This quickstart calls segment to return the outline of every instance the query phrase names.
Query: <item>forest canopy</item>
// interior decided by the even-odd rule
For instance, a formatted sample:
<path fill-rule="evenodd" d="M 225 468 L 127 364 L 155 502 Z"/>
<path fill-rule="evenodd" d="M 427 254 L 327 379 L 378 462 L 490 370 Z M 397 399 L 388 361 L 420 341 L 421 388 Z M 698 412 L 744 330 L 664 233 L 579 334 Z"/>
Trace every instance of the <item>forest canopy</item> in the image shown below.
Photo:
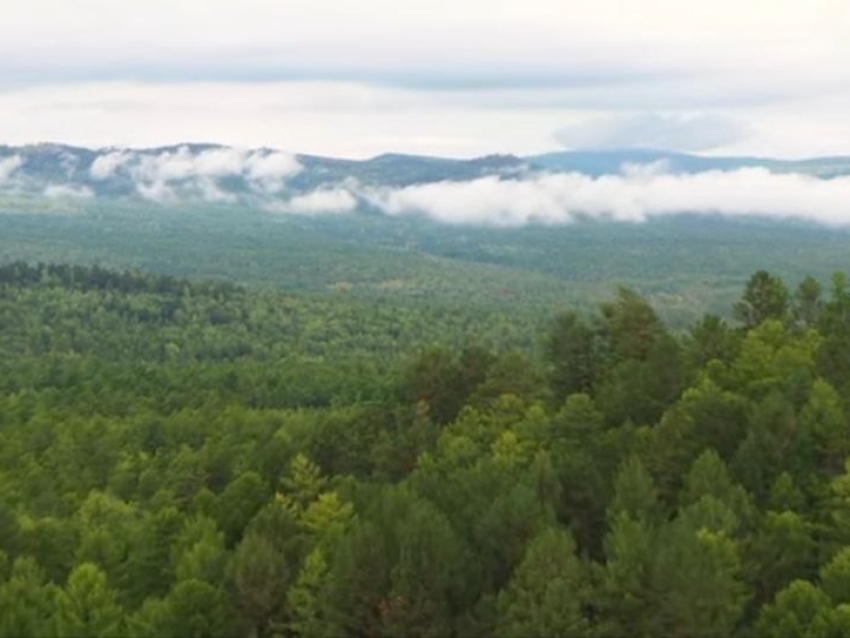
<path fill-rule="evenodd" d="M 812 277 L 790 291 L 780 277 L 759 270 L 747 282 L 729 320 L 706 314 L 686 330 L 671 330 L 646 300 L 627 287 L 594 309 L 540 318 L 522 312 L 477 313 L 474 308 L 318 298 L 99 267 L 13 263 L 0 268 L 0 636 L 500 636 L 850 636 L 850 284 L 839 272 L 826 290 Z"/>

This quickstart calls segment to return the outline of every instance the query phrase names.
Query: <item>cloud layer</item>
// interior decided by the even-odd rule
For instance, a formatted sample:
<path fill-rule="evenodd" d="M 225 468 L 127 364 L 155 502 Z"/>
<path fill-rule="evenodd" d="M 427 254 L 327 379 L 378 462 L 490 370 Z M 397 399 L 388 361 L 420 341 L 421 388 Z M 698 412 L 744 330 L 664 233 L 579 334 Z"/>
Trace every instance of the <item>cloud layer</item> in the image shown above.
<path fill-rule="evenodd" d="M 0 186 L 4 185 L 10 181 L 13 174 L 22 164 L 22 159 L 16 155 L 4 158 L 0 158 Z"/>
<path fill-rule="evenodd" d="M 829 225 L 850 225 L 850 160 L 835 158 L 800 164 L 772 164 L 773 171 L 763 167 L 685 172 L 675 163 L 623 165 L 617 173 L 601 175 L 539 169 L 515 159 L 510 172 L 484 157 L 474 162 L 398 157 L 395 163 L 380 159 L 374 162 L 351 163 L 296 156 L 268 149 L 250 150 L 204 145 L 148 150 L 102 150 L 92 158 L 91 151 L 46 145 L 27 149 L 7 149 L 0 161 L 0 192 L 27 194 L 53 199 L 136 198 L 165 205 L 203 202 L 263 209 L 271 213 L 313 215 L 350 213 L 366 208 L 394 216 L 423 215 L 444 223 L 513 227 L 528 224 L 567 224 L 582 216 L 624 222 L 639 222 L 652 217 L 682 213 L 736 215 L 803 219 Z"/>
<path fill-rule="evenodd" d="M 220 187 L 219 180 L 233 178 L 243 179 L 251 190 L 264 195 L 273 195 L 282 192 L 287 180 L 301 171 L 302 167 L 294 156 L 276 151 L 246 150 L 231 148 L 214 148 L 194 153 L 189 147 L 183 146 L 176 149 L 156 153 L 119 150 L 98 156 L 89 167 L 89 174 L 93 180 L 104 181 L 116 176 L 128 178 L 134 182 L 138 194 L 147 199 L 159 202 L 173 202 L 179 199 L 177 188 L 206 201 L 221 202 L 236 202 L 236 196 Z"/>
<path fill-rule="evenodd" d="M 357 209 L 359 203 L 356 195 L 352 192 L 357 190 L 356 184 L 346 188 L 342 187 L 329 189 L 320 189 L 301 195 L 297 195 L 286 201 L 278 201 L 267 204 L 264 208 L 270 212 L 304 215 L 329 214 L 349 213 Z"/>
<path fill-rule="evenodd" d="M 706 3 L 675 0 L 501 0 L 495 4 L 486 0 L 405 0 L 402 9 L 387 0 L 291 2 L 268 0 L 151 0 L 144 2 L 30 0 L 5 3 L 0 28 L 0 143 L 29 144 L 47 140 L 89 146 L 165 146 L 189 140 L 209 140 L 246 147 L 271 146 L 333 156 L 360 157 L 396 152 L 469 157 L 499 152 L 527 154 L 553 151 L 555 130 L 566 145 L 586 147 L 591 141 L 620 146 L 650 145 L 689 149 L 723 148 L 723 152 L 790 157 L 847 153 L 850 136 L 850 4 L 844 0 L 715 0 Z M 751 135 L 741 140 L 729 121 L 743 122 Z M 639 119 L 652 110 L 666 112 L 666 121 Z"/>
<path fill-rule="evenodd" d="M 559 225 L 571 223 L 581 216 L 625 222 L 640 222 L 652 217 L 684 213 L 753 216 L 802 219 L 828 225 L 850 225 L 850 176 L 825 180 L 799 174 L 776 174 L 762 168 L 749 168 L 732 171 L 710 171 L 693 174 L 668 174 L 659 166 L 626 167 L 622 174 L 593 177 L 576 173 L 531 175 L 521 179 L 484 178 L 463 182 L 442 182 L 397 188 L 344 188 L 295 198 L 279 209 L 290 212 L 317 213 L 347 212 L 357 197 L 389 215 L 421 214 L 445 223 L 511 227 L 534 223 Z M 312 205 L 320 199 L 322 206 Z"/>

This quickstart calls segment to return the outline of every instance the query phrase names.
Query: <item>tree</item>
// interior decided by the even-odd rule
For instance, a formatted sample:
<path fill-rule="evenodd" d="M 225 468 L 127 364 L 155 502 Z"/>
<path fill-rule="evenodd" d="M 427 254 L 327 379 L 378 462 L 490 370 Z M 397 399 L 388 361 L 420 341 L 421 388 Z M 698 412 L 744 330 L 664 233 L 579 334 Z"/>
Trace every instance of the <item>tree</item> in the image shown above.
<path fill-rule="evenodd" d="M 808 400 L 800 414 L 800 430 L 817 457 L 817 461 L 807 464 L 810 471 L 818 470 L 827 475 L 834 475 L 840 473 L 844 459 L 850 456 L 850 431 L 843 402 L 838 392 L 827 382 L 821 379 L 816 379 L 812 386 Z"/>
<path fill-rule="evenodd" d="M 626 511 L 620 510 L 609 516 L 609 529 L 604 540 L 605 564 L 601 571 L 600 583 L 595 601 L 600 613 L 601 635 L 623 635 L 630 634 L 640 638 L 651 636 L 651 623 L 655 601 L 650 588 L 650 581 L 656 550 L 656 530 L 646 518 L 634 518 Z"/>
<path fill-rule="evenodd" d="M 121 587 L 122 599 L 128 608 L 136 608 L 148 597 L 164 596 L 173 584 L 174 570 L 171 558 L 171 548 L 183 522 L 183 514 L 174 507 L 165 507 L 151 514 L 135 529 L 132 539 L 128 544 L 128 554 L 122 570 Z"/>
<path fill-rule="evenodd" d="M 409 370 L 402 388 L 403 395 L 414 403 L 420 403 L 427 408 L 427 412 L 437 423 L 446 424 L 454 420 L 461 408 L 467 395 L 463 382 L 463 371 L 459 363 L 445 347 L 433 346 L 421 354 Z"/>
<path fill-rule="evenodd" d="M 650 580 L 654 613 L 650 625 L 652 635 L 722 636 L 731 634 L 741 616 L 749 594 L 741 581 L 741 567 L 735 542 L 722 531 L 694 527 L 693 523 L 686 518 L 680 518 L 668 526 L 660 538 Z"/>
<path fill-rule="evenodd" d="M 410 638 L 418 636 L 436 638 L 452 634 L 454 608 L 472 602 L 467 595 L 463 580 L 464 550 L 445 516 L 426 500 L 416 500 L 398 526 L 396 533 L 398 545 L 398 558 L 390 573 L 390 593 L 383 606 L 383 635 Z"/>
<path fill-rule="evenodd" d="M 723 319 L 715 315 L 710 314 L 705 316 L 690 329 L 689 339 L 686 343 L 686 356 L 692 368 L 699 369 L 706 365 L 709 361 L 716 360 L 727 362 L 731 361 L 737 352 L 739 342 L 735 334 Z"/>
<path fill-rule="evenodd" d="M 850 359 L 844 355 L 850 346 L 850 290 L 848 290 L 848 277 L 843 273 L 838 272 L 833 275 L 832 282 L 832 294 L 830 300 L 823 305 L 820 312 L 819 331 L 825 338 L 824 342 L 818 357 L 818 368 L 825 378 L 836 388 L 843 388 L 850 380 Z"/>
<path fill-rule="evenodd" d="M 602 333 L 606 340 L 610 356 L 616 361 L 625 359 L 646 360 L 653 348 L 657 339 L 665 330 L 657 315 L 650 305 L 634 290 L 619 286 L 616 301 L 602 303 L 600 307 L 602 318 Z"/>
<path fill-rule="evenodd" d="M 788 472 L 782 472 L 772 486 L 766 505 L 769 510 L 778 511 L 790 511 L 801 513 L 806 503 L 806 496 L 796 484 L 794 480 Z"/>
<path fill-rule="evenodd" d="M 742 299 L 734 305 L 735 317 L 742 322 L 746 328 L 753 328 L 768 319 L 784 320 L 788 314 L 789 306 L 789 293 L 782 280 L 763 270 L 759 270 L 751 276 L 746 285 Z"/>
<path fill-rule="evenodd" d="M 120 633 L 124 612 L 117 600 L 116 592 L 110 587 L 105 573 L 92 563 L 83 563 L 73 570 L 65 587 L 58 593 L 56 601 L 56 632 L 58 636 L 73 638 L 80 636 L 91 636 L 101 638 L 110 638 Z"/>
<path fill-rule="evenodd" d="M 819 322 L 823 304 L 821 297 L 821 286 L 818 281 L 811 276 L 807 276 L 800 283 L 794 294 L 794 299 L 793 312 L 797 325 L 803 328 L 811 328 L 816 326 Z"/>
<path fill-rule="evenodd" d="M 726 529 L 727 533 L 732 534 L 739 532 L 739 528 L 754 524 L 756 511 L 749 495 L 744 488 L 733 483 L 725 464 L 715 450 L 706 450 L 695 461 L 685 478 L 679 501 L 682 508 L 693 507 L 706 504 L 705 497 L 710 497 L 727 509 L 734 520 L 733 527 Z"/>
<path fill-rule="evenodd" d="M 189 579 L 177 583 L 166 598 L 166 609 L 170 611 L 167 635 L 176 636 L 186 636 L 194 638 L 224 638 L 235 635 L 230 606 L 221 589 L 205 582 Z"/>
<path fill-rule="evenodd" d="M 335 634 L 335 627 L 328 621 L 328 606 L 333 603 L 325 599 L 325 588 L 327 584 L 328 565 L 321 548 L 315 548 L 306 558 L 296 580 L 287 592 L 286 603 L 289 617 L 288 628 L 299 638 L 322 638 Z"/>
<path fill-rule="evenodd" d="M 195 542 L 187 547 L 175 557 L 175 576 L 178 581 L 188 580 L 192 579 L 216 585 L 221 582 L 224 572 L 227 557 L 223 533 L 218 531 L 214 528 L 205 528 Z"/>
<path fill-rule="evenodd" d="M 127 635 L 133 638 L 148 638 L 152 636 L 162 636 L 179 635 L 175 626 L 177 622 L 169 601 L 154 597 L 145 598 L 143 605 L 127 618 Z"/>
<path fill-rule="evenodd" d="M 235 551 L 232 564 L 234 585 L 236 597 L 235 602 L 250 636 L 256 636 L 263 632 L 276 617 L 285 601 L 286 592 L 289 587 L 292 574 L 285 555 L 259 534 L 249 533 L 243 539 Z"/>
<path fill-rule="evenodd" d="M 354 516 L 353 506 L 349 503 L 342 503 L 336 491 L 321 493 L 316 500 L 309 505 L 300 518 L 300 524 L 312 533 L 319 536 L 325 535 L 335 531 L 342 531 L 350 524 Z"/>
<path fill-rule="evenodd" d="M 249 471 L 240 475 L 228 484 L 224 491 L 219 495 L 214 507 L 218 523 L 225 535 L 227 546 L 232 547 L 239 539 L 246 525 L 269 498 L 269 489 L 257 472 Z"/>
<path fill-rule="evenodd" d="M 395 559 L 390 553 L 386 543 L 384 530 L 371 522 L 359 520 L 354 524 L 349 532 L 342 537 L 334 549 L 333 560 L 328 577 L 328 598 L 334 602 L 329 610 L 331 635 L 380 635 L 382 631 L 382 602 L 386 600 L 390 587 L 390 572 Z"/>
<path fill-rule="evenodd" d="M 608 516 L 609 522 L 622 513 L 634 520 L 653 524 L 657 522 L 661 513 L 661 509 L 656 488 L 651 477 L 643 464 L 637 456 L 631 456 L 624 461 L 615 479 L 614 495 L 608 510 Z"/>
<path fill-rule="evenodd" d="M 467 404 L 479 407 L 485 407 L 494 403 L 504 395 L 512 395 L 528 403 L 532 402 L 543 397 L 546 393 L 544 378 L 526 354 L 518 351 L 513 351 L 499 357 L 489 366 L 486 378 L 475 389 Z"/>
<path fill-rule="evenodd" d="M 826 507 L 824 527 L 825 535 L 824 539 L 836 549 L 850 544 L 850 457 L 845 463 L 845 472 L 831 480 L 828 486 L 827 498 L 825 500 Z"/>
<path fill-rule="evenodd" d="M 497 495 L 476 521 L 472 530 L 473 542 L 477 549 L 485 570 L 484 588 L 501 589 L 509 579 L 512 572 L 523 556 L 528 543 L 542 529 L 554 523 L 554 511 L 538 501 L 536 489 L 522 482 Z"/>
<path fill-rule="evenodd" d="M 624 353 L 635 354 L 617 361 L 610 367 L 596 391 L 597 404 L 605 414 L 607 423 L 613 427 L 628 421 L 647 425 L 656 423 L 666 409 L 679 395 L 685 384 L 687 372 L 685 368 L 680 345 L 674 338 L 661 328 L 656 328 L 652 331 L 648 328 L 646 342 L 628 342 L 620 346 Z"/>
<path fill-rule="evenodd" d="M 836 605 L 850 603 L 850 547 L 845 547 L 840 551 L 825 565 L 820 569 L 820 579 L 821 587 L 824 591 Z"/>
<path fill-rule="evenodd" d="M 283 494 L 294 502 L 300 508 L 305 508 L 318 497 L 324 490 L 328 480 L 322 476 L 321 469 L 305 455 L 299 452 L 294 458 L 290 465 L 289 474 L 281 480 L 284 490 Z"/>
<path fill-rule="evenodd" d="M 794 476 L 800 472 L 800 468 L 788 461 L 795 460 L 792 445 L 797 428 L 797 419 L 793 407 L 786 397 L 777 392 L 773 392 L 757 405 L 753 412 L 748 433 L 738 448 L 731 464 L 734 475 L 754 497 L 757 502 L 765 502 L 774 483 L 783 470 L 791 470 Z"/>
<path fill-rule="evenodd" d="M 575 544 L 568 532 L 558 528 L 547 528 L 538 534 L 529 545 L 522 561 L 518 566 L 508 585 L 500 594 L 498 600 L 499 618 L 495 634 L 501 638 L 521 638 L 533 636 L 574 637 L 588 634 L 590 627 L 588 620 L 582 614 L 583 606 L 588 596 L 585 569 L 575 554 Z"/>
<path fill-rule="evenodd" d="M 550 385 L 556 399 L 562 400 L 570 394 L 593 391 L 596 378 L 596 370 L 595 335 L 593 330 L 580 316 L 573 312 L 558 314 L 549 332 L 545 345 L 546 358 L 550 367 Z"/>
<path fill-rule="evenodd" d="M 761 528 L 752 541 L 749 553 L 753 564 L 749 570 L 750 577 L 756 590 L 756 602 L 763 602 L 767 601 L 779 590 L 795 579 L 805 579 L 814 576 L 816 567 L 818 546 L 814 536 L 814 526 L 798 514 L 790 511 L 778 512 L 768 511 L 765 516 Z"/>
<path fill-rule="evenodd" d="M 828 596 L 807 580 L 796 580 L 778 593 L 773 603 L 767 605 L 762 608 L 756 624 L 756 634 L 768 638 L 786 638 L 793 635 L 802 638 L 826 638 L 830 635 L 829 628 L 830 624 L 831 606 Z"/>
<path fill-rule="evenodd" d="M 46 582 L 46 576 L 33 557 L 21 557 L 15 560 L 8 580 L 0 585 L 0 638 L 17 638 L 21 636 L 49 636 L 54 630 L 55 601 L 57 590 L 55 586 Z"/>

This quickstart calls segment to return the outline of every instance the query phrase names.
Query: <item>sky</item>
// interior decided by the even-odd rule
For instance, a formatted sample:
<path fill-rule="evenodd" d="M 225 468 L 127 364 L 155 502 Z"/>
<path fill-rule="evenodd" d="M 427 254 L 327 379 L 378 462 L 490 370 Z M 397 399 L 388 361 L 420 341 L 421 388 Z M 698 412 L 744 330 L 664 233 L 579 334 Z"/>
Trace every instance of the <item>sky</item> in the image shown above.
<path fill-rule="evenodd" d="M 205 140 L 247 148 L 270 147 L 286 151 L 358 158 L 389 152 L 468 157 L 492 153 L 530 154 L 577 148 L 651 147 L 714 154 L 752 154 L 785 157 L 850 154 L 850 5 L 844 0 L 476 0 L 76 0 L 31 0 L 4 3 L 0 32 L 0 145 L 54 141 L 93 147 L 116 146 L 144 147 Z"/>

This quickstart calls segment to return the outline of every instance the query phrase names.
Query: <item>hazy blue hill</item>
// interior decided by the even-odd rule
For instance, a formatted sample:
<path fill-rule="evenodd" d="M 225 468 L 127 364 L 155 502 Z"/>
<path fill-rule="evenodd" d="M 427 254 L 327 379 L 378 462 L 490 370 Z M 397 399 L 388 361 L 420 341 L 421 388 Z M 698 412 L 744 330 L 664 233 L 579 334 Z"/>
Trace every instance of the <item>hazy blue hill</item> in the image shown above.
<path fill-rule="evenodd" d="M 526 165 L 520 158 L 510 155 L 496 155 L 466 160 L 396 154 L 383 154 L 367 160 L 345 160 L 305 155 L 296 156 L 306 169 L 289 182 L 293 187 L 306 189 L 321 185 L 337 183 L 347 179 L 354 179 L 363 184 L 375 186 L 405 186 L 414 184 L 453 180 L 467 180 L 489 175 L 521 170 Z"/>
<path fill-rule="evenodd" d="M 522 170 L 526 165 L 522 159 L 511 155 L 495 155 L 467 160 L 397 154 L 386 154 L 365 160 L 341 159 L 302 154 L 294 156 L 304 169 L 287 181 L 288 192 L 304 192 L 323 187 L 331 187 L 350 180 L 369 186 L 401 186 L 450 180 L 469 180 L 488 175 L 504 175 Z M 138 198 L 137 185 L 127 171 L 117 171 L 106 179 L 95 179 L 90 171 L 97 158 L 123 150 L 112 148 L 93 150 L 60 144 L 39 144 L 21 147 L 0 146 L 0 159 L 16 156 L 21 159 L 21 165 L 14 173 L 16 189 L 34 193 L 40 192 L 47 187 L 59 185 L 87 189 L 97 196 L 127 198 Z M 188 151 L 192 155 L 228 147 L 212 144 L 194 143 L 133 150 L 132 166 L 143 158 Z M 243 179 L 232 176 L 217 179 L 216 183 L 223 191 L 240 196 L 251 195 L 250 185 Z M 261 153 L 272 153 L 273 149 L 257 149 Z"/>
<path fill-rule="evenodd" d="M 596 176 L 605 174 L 618 173 L 624 164 L 647 164 L 661 161 L 666 163 L 671 171 L 693 173 L 710 170 L 733 170 L 746 167 L 761 167 L 778 172 L 803 172 L 826 177 L 850 174 L 850 157 L 829 157 L 798 160 L 782 160 L 767 158 L 742 156 L 738 157 L 718 157 L 694 155 L 660 150 L 638 149 L 627 149 L 623 150 L 597 150 L 556 152 L 524 158 L 531 166 L 559 171 L 572 171 Z"/>
<path fill-rule="evenodd" d="M 625 164 L 649 164 L 662 161 L 673 171 L 691 173 L 709 170 L 731 170 L 744 167 L 761 166 L 777 172 L 802 172 L 826 178 L 850 174 L 850 157 L 830 157 L 791 161 L 753 157 L 713 157 L 654 150 L 592 150 L 558 152 L 522 158 L 512 155 L 494 155 L 464 160 L 388 153 L 364 160 L 339 159 L 310 155 L 295 155 L 303 170 L 287 180 L 287 193 L 296 194 L 323 188 L 330 188 L 352 180 L 362 185 L 376 187 L 400 187 L 424 183 L 471 180 L 485 176 L 508 176 L 534 170 L 578 172 L 594 176 L 619 173 Z M 122 150 L 111 148 L 94 150 L 58 144 L 40 144 L 21 147 L 0 146 L 0 159 L 17 156 L 22 163 L 14 173 L 14 186 L 17 191 L 38 193 L 53 185 L 86 190 L 100 197 L 139 198 L 137 184 L 127 170 L 118 170 L 106 179 L 95 179 L 89 170 L 98 158 Z M 144 158 L 187 151 L 194 156 L 204 152 L 228 147 L 205 143 L 193 143 L 134 150 L 131 166 Z M 250 185 L 238 175 L 215 179 L 218 188 L 241 199 L 252 197 Z M 273 149 L 258 149 L 258 153 L 273 153 Z"/>

